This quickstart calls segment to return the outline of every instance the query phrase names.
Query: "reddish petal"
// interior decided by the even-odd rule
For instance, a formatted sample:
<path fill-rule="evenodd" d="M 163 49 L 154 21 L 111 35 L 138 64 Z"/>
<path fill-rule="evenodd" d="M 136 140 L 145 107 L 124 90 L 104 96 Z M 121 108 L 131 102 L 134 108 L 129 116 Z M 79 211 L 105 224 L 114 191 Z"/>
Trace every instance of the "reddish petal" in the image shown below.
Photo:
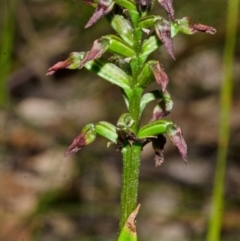
<path fill-rule="evenodd" d="M 99 0 L 99 2 L 96 9 L 95 10 L 94 14 L 92 16 L 86 25 L 85 28 L 87 28 L 94 24 L 96 22 L 102 17 L 109 13 L 112 9 L 114 5 L 114 2 L 111 0 Z"/>
<path fill-rule="evenodd" d="M 163 91 L 165 91 L 168 84 L 169 80 L 167 75 L 162 67 L 159 62 L 156 63 L 151 65 L 150 68 L 151 69 L 156 81 L 161 87 Z"/>
<path fill-rule="evenodd" d="M 87 124 L 82 130 L 80 134 L 74 139 L 72 143 L 68 148 L 64 155 L 65 157 L 71 154 L 75 153 L 80 150 L 80 149 L 86 145 L 90 144 L 91 143 L 95 140 L 97 134 L 96 133 L 95 129 L 94 124 Z"/>
<path fill-rule="evenodd" d="M 66 60 L 59 62 L 48 69 L 47 75 L 51 75 L 55 73 L 58 70 L 67 68 L 68 69 L 78 69 L 80 63 L 83 58 L 85 53 L 83 52 L 72 52 Z"/>
<path fill-rule="evenodd" d="M 89 61 L 99 58 L 105 53 L 107 49 L 109 44 L 109 40 L 105 39 L 106 38 L 102 38 L 95 40 L 93 44 L 92 49 L 88 52 L 87 53 L 83 60 L 81 62 L 79 68 L 81 68 Z"/>
<path fill-rule="evenodd" d="M 165 108 L 162 108 L 161 104 L 163 102 L 160 102 L 160 104 L 155 107 L 153 113 L 152 117 L 150 121 L 151 122 L 161 119 L 168 114 L 164 109 Z"/>
<path fill-rule="evenodd" d="M 163 8 L 167 11 L 169 18 L 171 21 L 174 20 L 174 14 L 173 3 L 172 5 L 173 0 L 158 0 L 158 1 Z"/>
<path fill-rule="evenodd" d="M 196 24 L 192 23 L 191 26 L 192 29 L 194 33 L 199 32 L 204 32 L 210 34 L 214 34 L 216 33 L 216 29 L 210 26 L 205 25 L 201 24 Z"/>
<path fill-rule="evenodd" d="M 68 59 L 64 61 L 61 61 L 57 63 L 48 69 L 48 71 L 46 75 L 50 75 L 54 74 L 57 70 L 62 69 L 64 69 L 68 67 L 71 63 Z"/>
<path fill-rule="evenodd" d="M 187 164 L 187 146 L 182 134 L 180 127 L 176 126 L 171 126 L 167 131 L 168 134 L 172 142 L 178 149 L 185 163 Z"/>
<path fill-rule="evenodd" d="M 86 140 L 83 133 L 82 133 L 74 139 L 72 143 L 68 148 L 64 155 L 65 157 L 69 155 L 73 154 L 80 150 L 80 149 L 86 145 Z"/>
<path fill-rule="evenodd" d="M 178 25 L 179 31 L 180 31 L 186 34 L 194 34 L 198 32 L 204 32 L 210 34 L 214 34 L 216 33 L 216 29 L 210 26 L 201 24 L 197 24 L 193 22 L 190 18 L 186 17 L 183 17 L 185 18 L 175 20 Z"/>
<path fill-rule="evenodd" d="M 171 27 L 169 22 L 165 20 L 158 20 L 155 25 L 155 27 L 156 33 L 158 37 L 164 45 L 172 58 L 175 60 L 173 48 L 173 42 L 171 36 Z"/>

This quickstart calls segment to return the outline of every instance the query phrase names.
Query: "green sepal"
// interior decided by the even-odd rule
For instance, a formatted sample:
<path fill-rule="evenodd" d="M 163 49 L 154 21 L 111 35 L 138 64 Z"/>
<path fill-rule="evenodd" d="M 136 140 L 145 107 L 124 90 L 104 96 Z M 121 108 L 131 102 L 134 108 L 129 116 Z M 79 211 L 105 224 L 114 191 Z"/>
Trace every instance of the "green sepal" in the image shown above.
<path fill-rule="evenodd" d="M 149 55 L 150 54 L 156 50 L 156 49 L 162 45 L 162 42 L 158 39 L 156 35 L 151 35 L 151 36 L 144 40 L 142 46 L 141 52 L 140 54 L 140 58 L 141 62 L 145 62 L 145 61 Z"/>
<path fill-rule="evenodd" d="M 127 93 L 124 91 L 122 91 L 122 96 L 126 105 L 127 109 L 129 109 L 129 93 Z"/>
<path fill-rule="evenodd" d="M 115 31 L 119 34 L 124 41 L 131 46 L 133 45 L 133 29 L 131 24 L 128 19 L 121 15 L 114 15 L 111 20 L 111 25 Z"/>
<path fill-rule="evenodd" d="M 138 77 L 138 81 L 137 82 L 138 86 L 145 88 L 146 87 L 155 80 L 154 77 L 154 76 L 150 67 L 154 64 L 156 64 L 159 62 L 152 60 L 150 61 L 148 61 L 144 66 L 141 72 Z"/>
<path fill-rule="evenodd" d="M 137 235 L 135 223 L 135 219 L 140 207 L 140 203 L 135 210 L 131 213 L 127 220 L 127 221 L 123 227 L 120 233 L 120 235 L 118 239 L 118 241 L 137 241 Z"/>
<path fill-rule="evenodd" d="M 108 50 L 112 52 L 121 56 L 127 57 L 131 57 L 135 55 L 135 51 L 127 44 L 120 38 L 115 35 L 108 35 L 101 38 L 109 41 Z"/>
<path fill-rule="evenodd" d="M 166 90 L 163 94 L 163 98 L 162 102 L 164 103 L 163 105 L 166 107 L 164 107 L 167 112 L 170 112 L 172 110 L 173 106 L 173 101 L 170 95 Z M 160 105 L 162 108 L 162 104 L 160 104 Z"/>
<path fill-rule="evenodd" d="M 85 53 L 86 52 L 72 52 L 69 56 L 68 61 L 69 59 L 70 65 L 66 68 L 69 69 L 76 69 L 78 68 L 80 63 L 84 57 Z"/>
<path fill-rule="evenodd" d="M 87 145 L 91 143 L 95 140 L 96 136 L 96 132 L 94 126 L 95 125 L 91 123 L 86 125 L 85 125 L 82 129 L 81 133 L 83 133 Z"/>
<path fill-rule="evenodd" d="M 163 94 L 162 95 L 162 91 L 156 90 L 152 90 L 154 91 L 151 91 L 143 95 L 141 99 L 140 106 L 140 113 L 142 113 L 142 112 L 148 103 L 154 100 L 162 98 Z"/>
<path fill-rule="evenodd" d="M 159 120 L 155 121 L 154 121 L 147 124 L 140 129 L 138 133 L 137 137 L 141 139 L 155 137 L 160 134 L 163 134 L 167 132 L 168 128 L 174 125 L 174 124 L 172 121 L 164 119 Z"/>
<path fill-rule="evenodd" d="M 156 21 L 159 20 L 163 19 L 162 17 L 155 15 L 151 15 L 141 18 L 139 22 L 138 21 L 138 25 L 140 28 L 147 29 L 154 27 Z"/>
<path fill-rule="evenodd" d="M 143 111 L 148 103 L 154 100 L 161 99 L 162 99 L 160 103 L 154 108 L 153 116 L 154 118 L 154 113 L 156 113 L 160 111 L 160 109 L 164 116 L 168 114 L 172 109 L 173 105 L 173 102 L 169 93 L 166 91 L 153 90 L 143 95 L 141 99 L 140 106 L 140 114 Z"/>
<path fill-rule="evenodd" d="M 114 2 L 125 9 L 132 10 L 137 10 L 135 2 L 131 0 L 114 0 Z"/>
<path fill-rule="evenodd" d="M 135 10 L 129 10 L 129 13 L 133 26 L 137 27 L 138 25 L 138 23 L 140 16 L 138 11 L 134 9 Z"/>
<path fill-rule="evenodd" d="M 180 28 L 180 27 L 178 23 L 178 20 L 175 20 L 175 21 L 171 23 L 171 34 L 172 36 L 176 36 L 180 31 L 181 33 Z"/>
<path fill-rule="evenodd" d="M 126 90 L 130 90 L 131 77 L 115 65 L 111 63 L 109 63 L 103 60 L 98 59 L 96 60 L 87 62 L 84 66 L 86 69 L 90 70 L 95 73 L 99 76 L 108 81 Z"/>
<path fill-rule="evenodd" d="M 131 132 L 131 128 L 134 122 L 133 118 L 132 117 L 129 113 L 125 113 L 123 114 L 122 114 L 118 120 L 117 125 L 117 130 L 119 131 L 123 131 L 127 133 L 130 133 Z"/>
<path fill-rule="evenodd" d="M 95 124 L 95 129 L 97 133 L 98 134 L 104 137 L 114 143 L 117 143 L 118 136 L 116 131 L 116 127 L 110 123 L 105 121 L 102 121 Z"/>

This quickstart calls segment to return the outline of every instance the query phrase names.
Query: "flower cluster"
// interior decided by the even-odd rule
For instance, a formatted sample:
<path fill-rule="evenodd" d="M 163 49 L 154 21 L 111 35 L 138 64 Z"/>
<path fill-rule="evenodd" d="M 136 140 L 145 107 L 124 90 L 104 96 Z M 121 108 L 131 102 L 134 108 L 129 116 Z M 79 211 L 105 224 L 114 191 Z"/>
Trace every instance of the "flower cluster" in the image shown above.
<path fill-rule="evenodd" d="M 160 99 L 159 103 L 154 109 L 153 114 L 149 122 L 141 128 L 132 128 L 136 123 L 136 118 L 133 118 L 130 112 L 122 114 L 116 126 L 104 121 L 99 122 L 95 124 L 89 124 L 84 127 L 79 136 L 75 139 L 68 149 L 65 155 L 74 153 L 86 145 L 91 143 L 98 134 L 106 138 L 112 143 L 117 144 L 117 149 L 121 149 L 126 143 L 132 145 L 133 141 L 143 146 L 152 141 L 153 148 L 155 152 L 155 161 L 156 165 L 160 165 L 163 161 L 163 151 L 166 140 L 163 134 L 167 134 L 172 142 L 178 149 L 185 163 L 187 162 L 187 146 L 183 138 L 181 129 L 173 122 L 164 118 L 172 109 L 173 103 L 170 95 L 167 90 L 169 80 L 161 63 L 155 60 L 148 60 L 148 56 L 160 46 L 164 45 L 171 57 L 175 59 L 173 44 L 173 37 L 179 33 L 192 34 L 199 32 L 214 34 L 217 31 L 212 27 L 200 24 L 196 24 L 186 17 L 179 19 L 175 19 L 173 4 L 173 0 L 158 0 L 159 4 L 164 8 L 167 13 L 168 19 L 164 19 L 161 15 L 148 15 L 153 5 L 153 1 L 149 0 L 138 0 L 134 2 L 131 0 L 101 0 L 97 1 L 91 0 L 83 0 L 89 5 L 95 8 L 94 13 L 85 26 L 87 28 L 91 26 L 104 16 L 107 17 L 116 34 L 112 34 L 106 35 L 94 41 L 91 49 L 87 52 L 72 52 L 67 60 L 60 62 L 49 68 L 47 75 L 50 75 L 63 68 L 72 69 L 80 69 L 84 67 L 106 80 L 118 86 L 122 89 L 123 95 L 127 108 L 130 109 L 130 101 L 136 88 L 142 92 L 148 85 L 155 81 L 159 84 L 160 88 L 142 95 L 139 105 L 139 112 L 137 118 L 140 119 L 142 112 L 148 103 L 153 100 Z M 134 35 L 137 30 L 140 36 L 140 41 L 135 42 Z M 110 52 L 113 56 L 108 60 L 103 57 L 106 52 Z M 142 32 L 147 33 L 147 37 L 144 40 Z"/>

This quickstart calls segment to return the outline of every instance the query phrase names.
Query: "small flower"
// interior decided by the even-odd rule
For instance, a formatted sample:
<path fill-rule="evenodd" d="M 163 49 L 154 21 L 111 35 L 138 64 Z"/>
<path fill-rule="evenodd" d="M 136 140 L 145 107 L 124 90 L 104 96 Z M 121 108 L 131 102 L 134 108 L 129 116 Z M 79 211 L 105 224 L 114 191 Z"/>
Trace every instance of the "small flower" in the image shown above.
<path fill-rule="evenodd" d="M 109 41 L 108 40 L 104 38 L 100 38 L 100 39 L 95 40 L 91 49 L 85 56 L 81 62 L 79 66 L 80 70 L 88 61 L 94 60 L 99 58 L 106 52 L 109 45 Z"/>
<path fill-rule="evenodd" d="M 216 33 L 216 29 L 210 26 L 201 24 L 197 24 L 193 22 L 190 18 L 186 17 L 183 17 L 185 18 L 175 20 L 177 24 L 177 26 L 180 32 L 191 35 L 196 33 L 199 32 L 204 32 L 210 34 L 214 34 Z"/>
<path fill-rule="evenodd" d="M 173 48 L 173 42 L 171 36 L 171 26 L 169 22 L 167 20 L 161 19 L 162 20 L 157 20 L 155 24 L 155 30 L 157 35 L 160 40 L 164 45 L 172 58 L 175 60 Z"/>
<path fill-rule="evenodd" d="M 182 132 L 180 127 L 176 125 L 172 125 L 167 129 L 167 133 L 169 136 L 172 142 L 178 149 L 185 163 L 186 165 L 187 163 L 187 146 L 182 134 Z"/>
<path fill-rule="evenodd" d="M 79 135 L 74 139 L 72 143 L 68 148 L 64 155 L 65 157 L 74 153 L 75 153 L 85 146 L 91 143 L 95 140 L 97 134 L 96 133 L 94 126 L 94 124 L 89 124 L 84 127 Z"/>
<path fill-rule="evenodd" d="M 155 63 L 154 63 L 149 66 L 155 78 L 156 82 L 160 85 L 162 90 L 165 91 L 169 81 L 168 77 L 163 68 L 159 62 Z"/>
<path fill-rule="evenodd" d="M 85 53 L 83 52 L 74 52 L 70 54 L 70 55 L 66 60 L 62 61 L 59 62 L 54 65 L 48 69 L 48 71 L 46 75 L 51 75 L 55 73 L 57 71 L 61 69 L 78 69 L 81 62 L 83 58 Z"/>

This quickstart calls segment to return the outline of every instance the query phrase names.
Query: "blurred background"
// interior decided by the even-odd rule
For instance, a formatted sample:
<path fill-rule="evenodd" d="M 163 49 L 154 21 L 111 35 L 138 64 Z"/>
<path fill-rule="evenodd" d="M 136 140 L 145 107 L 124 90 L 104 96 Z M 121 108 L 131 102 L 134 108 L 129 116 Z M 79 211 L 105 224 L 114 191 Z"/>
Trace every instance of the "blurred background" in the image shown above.
<path fill-rule="evenodd" d="M 113 31 L 104 18 L 89 29 L 83 28 L 94 11 L 82 1 L 64 0 L 12 0 L 7 3 L 1 0 L 0 7 L 0 180 L 0 240 L 7 241 L 103 241 L 117 240 L 122 165 L 120 152 L 115 151 L 115 146 L 106 147 L 107 141 L 100 137 L 93 143 L 71 157 L 63 158 L 64 152 L 85 124 L 105 120 L 115 124 L 119 116 L 126 111 L 119 89 L 83 69 L 79 71 L 63 70 L 52 76 L 46 76 L 47 69 L 57 62 L 65 59 L 73 51 L 88 51 L 95 39 Z M 198 34 L 192 36 L 178 35 L 174 40 L 176 61 L 172 60 L 164 48 L 159 48 L 152 57 L 160 60 L 171 80 L 167 90 L 171 93 L 175 106 L 169 117 L 182 128 L 188 147 L 189 168 L 184 165 L 175 147 L 168 141 L 165 151 L 165 162 L 155 169 L 154 154 L 150 145 L 145 147 L 142 155 L 139 192 L 139 201 L 142 205 L 137 220 L 137 225 L 140 241 L 197 241 L 204 240 L 206 236 L 217 155 L 220 105 L 219 105 L 225 35 L 227 1 L 205 0 L 193 1 L 180 0 L 174 1 L 176 18 L 188 16 L 195 21 L 214 26 L 217 30 L 216 35 Z M 234 90 L 231 117 L 231 133 L 227 159 L 225 191 L 225 204 L 221 241 L 240 241 L 240 235 L 240 98 L 240 31 L 238 31 L 237 45 L 234 60 Z M 149 122 L 155 103 L 148 105 L 143 116 L 143 123 Z M 153 12 L 166 16 L 164 10 L 156 4 Z M 238 19 L 238 30 L 240 30 L 240 23 Z M 152 84 L 151 89 L 158 87 Z"/>

